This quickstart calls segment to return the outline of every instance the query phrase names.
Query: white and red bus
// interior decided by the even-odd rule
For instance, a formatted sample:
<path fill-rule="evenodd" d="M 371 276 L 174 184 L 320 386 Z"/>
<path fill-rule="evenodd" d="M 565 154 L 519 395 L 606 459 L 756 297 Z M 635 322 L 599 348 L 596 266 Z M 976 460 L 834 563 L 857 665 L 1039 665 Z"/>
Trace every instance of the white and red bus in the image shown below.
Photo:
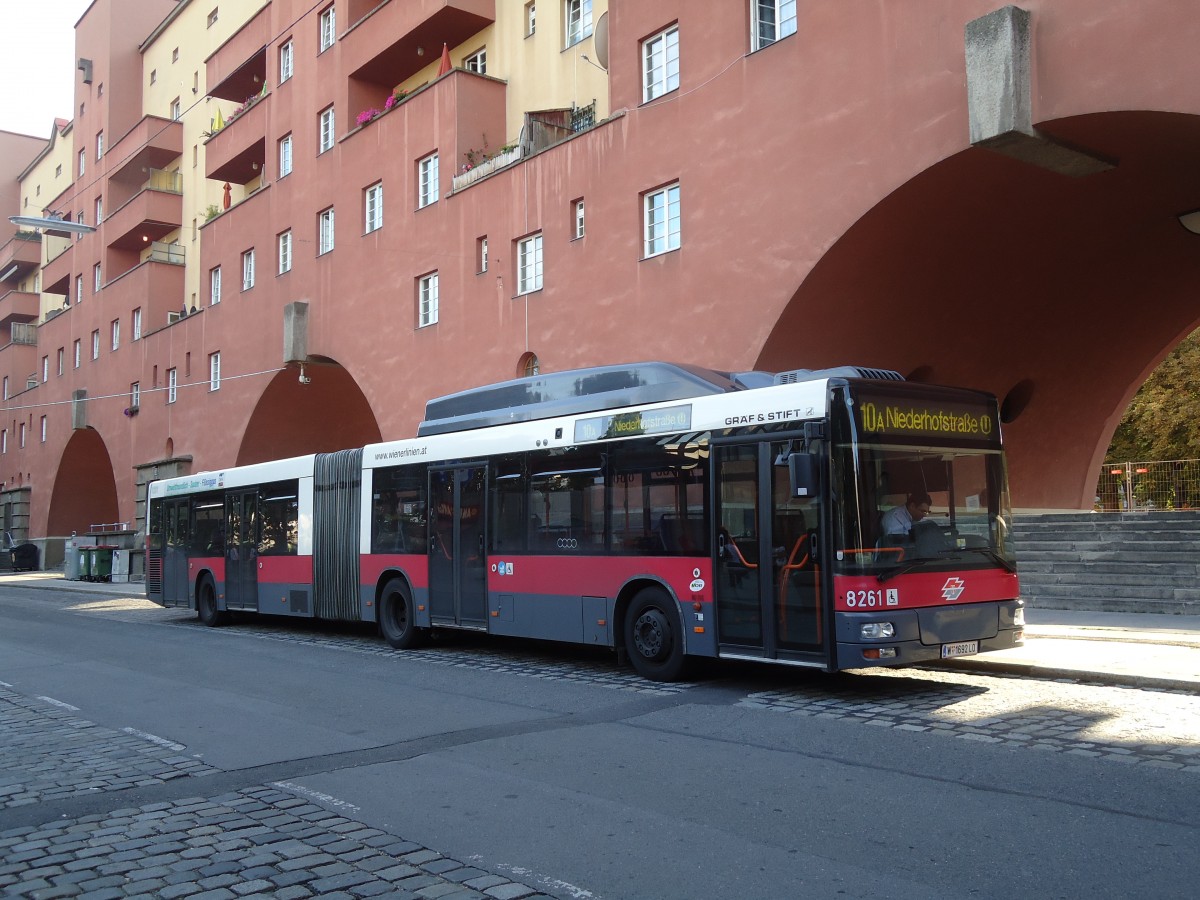
<path fill-rule="evenodd" d="M 1023 642 L 1024 611 L 1015 570 L 1008 488 L 996 399 L 983 393 L 906 382 L 894 372 L 846 367 L 819 371 L 724 373 L 661 362 L 532 376 L 431 400 L 416 438 L 157 481 L 148 488 L 147 595 L 159 605 L 193 608 L 205 624 L 220 625 L 235 611 L 377 623 L 386 641 L 400 649 L 416 646 L 434 629 L 461 629 L 614 648 L 648 679 L 681 678 L 690 657 L 717 657 L 805 666 L 826 670 L 903 664 L 1009 648 Z M 884 515 L 915 497 L 927 501 L 931 513 L 905 533 L 884 534 Z"/>

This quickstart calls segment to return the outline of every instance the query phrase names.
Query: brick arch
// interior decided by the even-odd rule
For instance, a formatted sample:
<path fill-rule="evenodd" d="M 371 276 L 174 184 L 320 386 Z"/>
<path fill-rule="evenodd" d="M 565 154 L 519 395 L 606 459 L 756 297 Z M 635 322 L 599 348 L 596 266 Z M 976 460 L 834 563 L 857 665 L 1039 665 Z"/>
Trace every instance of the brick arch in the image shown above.
<path fill-rule="evenodd" d="M 289 367 L 276 374 L 257 402 L 244 433 L 235 464 L 243 465 L 293 456 L 358 447 L 381 440 L 381 432 L 366 397 L 348 372 L 333 360 L 315 359 L 303 368 L 308 384 L 300 383 L 300 367 Z"/>
<path fill-rule="evenodd" d="M 1128 402 L 1159 361 L 1200 323 L 1200 236 L 1183 229 L 1178 215 L 1200 207 L 1200 116 L 1152 111 L 1120 111 L 1076 116 L 1039 125 L 1040 130 L 1118 161 L 1111 171 L 1072 179 L 977 148 L 961 151 L 917 174 L 870 209 L 829 248 L 803 281 L 779 317 L 756 362 L 765 370 L 856 363 L 921 373 L 920 379 L 985 389 L 1008 401 L 1011 421 L 1006 424 L 1015 505 L 1022 508 L 1091 508 L 1100 461 Z"/>
<path fill-rule="evenodd" d="M 74 431 L 64 450 L 55 479 L 48 512 L 46 535 L 69 536 L 72 532 L 86 533 L 90 525 L 117 522 L 119 516 L 118 497 L 112 462 L 104 441 L 94 429 L 87 428 Z"/>

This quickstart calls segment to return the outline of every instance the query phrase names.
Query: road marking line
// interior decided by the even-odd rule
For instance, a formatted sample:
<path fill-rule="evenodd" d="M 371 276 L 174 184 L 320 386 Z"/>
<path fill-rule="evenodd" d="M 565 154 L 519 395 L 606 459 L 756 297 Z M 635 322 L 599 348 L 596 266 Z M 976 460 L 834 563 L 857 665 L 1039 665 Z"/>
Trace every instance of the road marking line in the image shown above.
<path fill-rule="evenodd" d="M 288 782 L 275 782 L 270 785 L 320 802 L 338 808 L 361 813 L 361 808 L 346 801 L 340 800 L 329 795 L 319 792 Z"/>
<path fill-rule="evenodd" d="M 64 709 L 70 711 L 79 711 L 79 707 L 45 696 L 39 696 L 35 698 L 44 701 L 50 704 Z"/>
<path fill-rule="evenodd" d="M 129 727 L 122 728 L 123 732 L 143 739 L 165 748 L 177 751 L 182 751 L 186 749 L 185 745 L 179 744 L 158 736 Z"/>

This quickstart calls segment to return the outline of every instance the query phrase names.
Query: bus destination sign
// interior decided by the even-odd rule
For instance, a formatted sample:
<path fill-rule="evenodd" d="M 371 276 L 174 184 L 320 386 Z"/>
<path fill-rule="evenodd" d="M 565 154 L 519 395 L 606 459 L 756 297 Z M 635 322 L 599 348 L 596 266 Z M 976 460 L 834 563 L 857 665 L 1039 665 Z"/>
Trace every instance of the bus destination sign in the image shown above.
<path fill-rule="evenodd" d="M 609 415 L 578 420 L 575 425 L 574 442 L 583 442 L 690 430 L 692 408 L 689 404 L 661 409 Z"/>
<path fill-rule="evenodd" d="M 924 400 L 866 396 L 860 395 L 854 399 L 858 422 L 864 438 L 894 437 L 949 438 L 973 440 L 997 445 L 1000 439 L 994 408 L 985 403 L 966 403 L 932 398 Z"/>

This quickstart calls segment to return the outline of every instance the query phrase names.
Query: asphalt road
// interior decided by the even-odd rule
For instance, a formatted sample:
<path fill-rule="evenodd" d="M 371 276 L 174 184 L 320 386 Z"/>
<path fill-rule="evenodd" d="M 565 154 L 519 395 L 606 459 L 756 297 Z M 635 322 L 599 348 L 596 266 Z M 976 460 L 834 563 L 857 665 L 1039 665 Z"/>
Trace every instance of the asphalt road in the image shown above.
<path fill-rule="evenodd" d="M 764 667 L 717 666 L 694 683 L 661 687 L 616 668 L 610 656 L 554 646 L 464 638 L 401 654 L 362 628 L 321 628 L 251 619 L 217 630 L 198 625 L 191 614 L 133 601 L 4 586 L 0 588 L 0 894 L 107 896 L 338 896 L 638 898 L 757 897 L 1192 897 L 1200 869 L 1200 697 L 1192 694 L 924 670 L 828 675 Z"/>

